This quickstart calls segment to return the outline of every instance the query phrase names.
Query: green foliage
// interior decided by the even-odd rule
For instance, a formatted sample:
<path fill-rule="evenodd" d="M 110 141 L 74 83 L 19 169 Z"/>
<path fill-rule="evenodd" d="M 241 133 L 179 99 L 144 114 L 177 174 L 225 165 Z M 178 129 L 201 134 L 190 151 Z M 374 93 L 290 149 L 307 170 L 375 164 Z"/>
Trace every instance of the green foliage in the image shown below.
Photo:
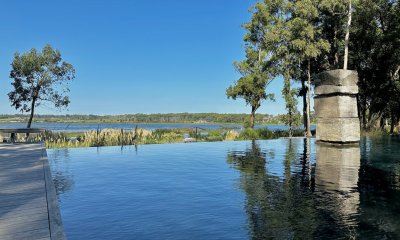
<path fill-rule="evenodd" d="M 103 129 L 95 131 L 89 131 L 82 133 L 68 133 L 47 131 L 41 134 L 31 134 L 27 139 L 25 134 L 17 134 L 17 141 L 30 142 L 44 141 L 47 148 L 65 148 L 88 147 L 135 145 L 146 144 L 184 143 L 184 134 L 190 133 L 191 137 L 196 138 L 192 129 L 159 129 L 152 131 L 137 128 L 131 131 L 127 131 L 120 129 Z M 271 139 L 290 136 L 288 130 L 276 130 L 272 131 L 265 128 L 256 129 L 248 128 L 240 132 L 233 130 L 220 129 L 203 131 L 199 132 L 197 136 L 197 141 L 204 142 L 242 140 Z M 298 129 L 293 132 L 293 136 L 302 136 L 302 130 Z M 0 136 L 1 141 L 3 136 Z"/>
<path fill-rule="evenodd" d="M 246 49 L 246 60 L 239 62 L 235 62 L 235 68 L 242 76 L 235 84 L 231 86 L 226 90 L 226 94 L 228 97 L 233 99 L 242 98 L 246 101 L 246 103 L 252 107 L 251 114 L 253 119 L 256 110 L 260 107 L 263 100 L 273 100 L 274 98 L 273 94 L 267 94 L 265 89 L 268 84 L 271 80 L 271 77 L 265 69 L 265 62 L 266 52 L 259 49 L 255 49 L 251 47 L 247 46 Z M 250 126 L 254 128 L 254 120 L 251 120 Z"/>
<path fill-rule="evenodd" d="M 349 46 L 350 51 L 349 60 L 349 69 L 354 69 L 358 71 L 359 81 L 358 107 L 362 127 L 368 131 L 376 129 L 383 130 L 383 125 L 387 119 L 393 130 L 400 120 L 400 93 L 398 72 L 400 68 L 400 13 L 399 1 L 383 0 L 376 1 L 374 0 L 352 0 L 352 17 Z M 322 57 L 315 64 L 315 69 L 327 70 L 339 68 L 338 62 L 344 59 L 345 36 L 349 11 L 349 0 L 321 0 L 319 6 L 322 13 L 319 18 L 323 36 L 331 43 L 331 51 L 323 57 L 327 59 L 326 63 Z"/>
<path fill-rule="evenodd" d="M 240 132 L 238 139 L 241 140 L 250 139 L 252 140 L 259 139 L 259 136 L 256 129 L 248 128 L 244 129 L 244 130 Z"/>
<path fill-rule="evenodd" d="M 284 87 L 282 90 L 286 105 L 287 114 L 283 122 L 288 125 L 290 136 L 293 128 L 299 124 L 297 105 L 297 90 L 291 88 L 291 81 L 301 79 L 305 76 L 308 81 L 308 87 L 302 87 L 307 93 L 309 99 L 304 101 L 306 108 L 306 127 L 309 133 L 310 123 L 310 104 L 311 74 L 310 63 L 320 55 L 329 51 L 331 45 L 323 37 L 319 22 L 319 15 L 318 2 L 310 0 L 289 1 L 285 0 L 263 0 L 265 1 L 256 3 L 252 10 L 252 21 L 244 25 L 248 32 L 245 37 L 245 41 L 249 42 L 259 49 L 261 53 L 266 53 L 259 59 L 263 59 L 263 73 L 271 78 L 279 75 L 283 76 L 284 82 Z M 253 55 L 249 54 L 246 59 L 255 59 L 256 55 L 254 52 Z M 246 86 L 250 85 L 248 80 Z M 253 93 L 256 90 L 250 89 Z M 302 96 L 306 97 L 305 92 Z"/>
<path fill-rule="evenodd" d="M 250 118 L 245 118 L 245 119 L 243 123 L 243 127 L 246 128 L 251 128 L 251 123 Z"/>
<path fill-rule="evenodd" d="M 297 96 L 297 92 L 295 89 L 291 89 L 291 80 L 289 77 L 285 77 L 284 82 L 284 86 L 282 92 L 282 94 L 285 100 L 285 107 L 287 111 L 287 115 L 286 113 L 281 119 L 283 123 L 288 126 L 289 130 L 289 135 L 291 138 L 292 134 L 292 129 L 299 126 L 301 121 L 301 117 L 299 112 L 297 109 L 297 103 L 298 103 L 296 98 Z"/>
<path fill-rule="evenodd" d="M 277 137 L 276 133 L 279 131 L 272 131 L 265 128 L 261 128 L 263 129 L 257 129 L 256 133 L 257 133 L 259 139 L 272 139 L 277 138 Z"/>
<path fill-rule="evenodd" d="M 69 102 L 69 97 L 65 95 L 69 90 L 66 83 L 74 78 L 75 71 L 72 65 L 66 62 L 62 61 L 61 55 L 59 51 L 53 49 L 50 45 L 46 45 L 41 52 L 37 52 L 37 50 L 33 48 L 28 52 L 23 54 L 16 53 L 12 62 L 10 76 L 13 80 L 12 85 L 14 89 L 8 95 L 12 104 L 17 110 L 21 110 L 23 112 L 31 112 L 31 116 L 28 123 L 28 128 L 30 127 L 34 112 L 35 107 L 39 106 L 44 101 L 53 103 L 56 108 L 60 108 L 68 106 Z"/>
<path fill-rule="evenodd" d="M 299 0 L 294 3 L 291 10 L 292 16 L 289 23 L 291 31 L 293 35 L 290 41 L 293 48 L 291 52 L 297 55 L 298 59 L 305 61 L 316 58 L 323 53 L 329 51 L 330 47 L 330 43 L 321 37 L 321 29 L 318 24 L 319 11 L 317 7 L 316 2 L 311 0 Z"/>
<path fill-rule="evenodd" d="M 361 0 L 356 6 L 356 10 L 353 15 L 353 26 L 351 34 L 350 45 L 353 52 L 350 56 L 350 63 L 352 67 L 358 71 L 359 79 L 359 94 L 358 99 L 361 121 L 363 128 L 367 130 L 379 129 L 382 130 L 386 118 L 394 130 L 400 119 L 400 80 L 399 76 L 400 66 L 400 5 L 398 1 L 383 1 Z"/>
<path fill-rule="evenodd" d="M 265 128 L 251 129 L 253 128 L 247 128 L 240 132 L 238 138 L 235 140 L 251 140 L 270 139 L 274 139 L 284 137 L 289 137 L 289 130 L 277 130 L 273 131 Z M 304 132 L 300 129 L 295 129 L 297 130 L 292 130 L 292 136 L 302 136 Z"/>
<path fill-rule="evenodd" d="M 210 130 L 206 136 L 204 140 L 208 142 L 221 141 L 222 141 L 226 138 L 224 136 L 225 134 L 226 133 L 219 131 L 221 130 Z"/>
<path fill-rule="evenodd" d="M 253 9 L 253 15 L 250 22 L 246 23 L 242 26 L 246 29 L 246 33 L 244 37 L 245 45 L 246 59 L 242 61 L 234 63 L 236 69 L 241 75 L 240 79 L 228 88 L 226 92 L 227 97 L 233 99 L 242 98 L 245 100 L 246 104 L 251 106 L 251 110 L 250 127 L 254 128 L 254 118 L 256 110 L 261 106 L 262 101 L 267 100 L 274 100 L 274 95 L 266 93 L 266 88 L 273 78 L 273 70 L 268 63 L 270 56 L 267 48 L 265 48 L 264 41 L 264 34 L 269 23 L 265 21 L 262 15 L 263 4 L 257 3 Z"/>

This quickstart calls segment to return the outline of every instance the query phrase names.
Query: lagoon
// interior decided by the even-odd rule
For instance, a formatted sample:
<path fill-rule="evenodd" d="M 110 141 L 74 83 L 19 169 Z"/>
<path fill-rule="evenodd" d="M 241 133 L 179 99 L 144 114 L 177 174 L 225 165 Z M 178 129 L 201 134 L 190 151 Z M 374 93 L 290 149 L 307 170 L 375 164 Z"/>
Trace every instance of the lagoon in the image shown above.
<path fill-rule="evenodd" d="M 258 141 L 234 141 L 180 144 L 151 145 L 70 149 L 49 149 L 48 155 L 60 202 L 61 212 L 68 239 L 264 239 L 269 238 L 292 239 L 364 238 L 371 239 L 400 238 L 400 221 L 398 217 L 400 206 L 400 138 L 382 138 L 378 139 L 364 138 L 358 147 L 339 148 L 315 143 L 314 139 L 293 138 Z"/>
<path fill-rule="evenodd" d="M 44 128 L 44 129 L 56 132 L 77 132 L 94 131 L 98 129 L 102 129 L 109 128 L 117 129 L 132 130 L 136 127 L 149 130 L 162 129 L 174 129 L 193 128 L 197 127 L 198 128 L 209 130 L 224 128 L 241 129 L 243 125 L 237 124 L 216 124 L 212 123 L 208 124 L 200 123 L 202 124 L 190 123 L 130 123 L 132 124 L 124 123 L 33 123 L 32 126 L 34 128 Z M 267 128 L 271 130 L 286 130 L 288 126 L 277 124 L 270 125 L 256 125 L 255 128 Z M 22 128 L 26 127 L 26 123 L 0 123 L 0 128 Z M 312 125 L 310 129 L 315 130 L 315 125 Z"/>
<path fill-rule="evenodd" d="M 58 132 L 78 132 L 91 131 L 99 129 L 111 128 L 116 129 L 132 130 L 136 127 L 149 130 L 162 129 L 173 129 L 194 128 L 196 127 L 204 129 L 209 130 L 224 128 L 241 129 L 243 125 L 237 124 L 211 124 L 179 123 L 145 123 L 131 124 L 125 123 L 121 124 L 115 123 L 34 123 L 32 127 L 39 128 L 44 128 L 51 131 Z M 0 123 L 0 128 L 17 128 L 26 127 L 26 123 Z M 279 130 L 288 128 L 283 125 L 258 125 L 257 128 L 266 127 L 272 130 Z"/>

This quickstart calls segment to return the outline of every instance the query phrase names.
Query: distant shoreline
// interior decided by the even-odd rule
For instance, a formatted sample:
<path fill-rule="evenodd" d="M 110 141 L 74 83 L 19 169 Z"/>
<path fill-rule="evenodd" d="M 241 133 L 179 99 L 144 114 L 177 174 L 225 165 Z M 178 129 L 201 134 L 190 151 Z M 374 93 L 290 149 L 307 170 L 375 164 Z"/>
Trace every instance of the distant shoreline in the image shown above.
<path fill-rule="evenodd" d="M 75 124 L 81 123 L 86 124 L 163 124 L 200 124 L 204 125 L 211 124 L 238 124 L 243 125 L 243 123 L 249 121 L 249 114 L 239 113 L 241 114 L 221 113 L 180 113 L 142 114 L 136 114 L 112 115 L 81 115 L 77 114 L 55 115 L 38 114 L 34 116 L 33 122 L 43 124 L 47 123 L 54 124 L 56 123 Z M 255 115 L 255 122 L 260 125 L 282 124 L 283 115 L 279 115 L 274 116 L 269 114 L 262 114 L 260 113 Z M 0 114 L 0 123 L 23 123 L 28 122 L 28 115 L 22 114 Z"/>
<path fill-rule="evenodd" d="M 132 125 L 137 124 L 161 124 L 159 125 L 166 124 L 164 125 L 173 124 L 184 124 L 191 125 L 195 124 L 204 125 L 213 125 L 217 124 L 222 125 L 243 125 L 243 123 L 239 122 L 225 123 L 227 122 L 208 122 L 204 123 L 194 122 L 123 122 L 109 121 L 105 122 L 91 121 L 33 121 L 32 125 L 33 124 L 59 124 L 57 123 L 64 124 L 124 124 L 128 125 L 128 124 Z M 28 122 L 5 121 L 0 121 L 0 124 L 25 124 Z M 284 125 L 284 123 L 257 123 L 257 122 L 254 124 L 264 126 L 271 125 Z"/>

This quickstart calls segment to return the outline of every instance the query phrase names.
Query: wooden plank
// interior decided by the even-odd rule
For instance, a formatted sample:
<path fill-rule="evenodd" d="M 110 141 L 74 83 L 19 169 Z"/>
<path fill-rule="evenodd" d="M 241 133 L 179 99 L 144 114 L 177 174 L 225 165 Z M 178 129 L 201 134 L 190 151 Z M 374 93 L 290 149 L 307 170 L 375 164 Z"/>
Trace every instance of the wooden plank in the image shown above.
<path fill-rule="evenodd" d="M 54 185 L 52 181 L 51 174 L 46 152 L 43 144 L 39 143 L 33 144 L 0 144 L 0 239 L 66 239 L 65 236 L 60 214 Z"/>
<path fill-rule="evenodd" d="M 41 239 L 51 240 L 50 235 L 48 229 L 49 228 L 38 228 L 40 229 L 35 229 L 28 231 L 1 235 L 2 238 L 0 239 L 5 240 L 24 240 Z"/>

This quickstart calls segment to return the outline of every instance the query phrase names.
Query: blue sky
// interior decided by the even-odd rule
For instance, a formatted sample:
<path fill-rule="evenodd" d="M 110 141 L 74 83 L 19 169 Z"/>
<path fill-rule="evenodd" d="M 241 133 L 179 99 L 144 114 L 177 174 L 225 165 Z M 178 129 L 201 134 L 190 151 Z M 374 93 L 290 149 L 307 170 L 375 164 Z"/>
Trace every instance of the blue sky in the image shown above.
<path fill-rule="evenodd" d="M 76 70 L 76 77 L 70 86 L 70 95 L 71 103 L 68 110 L 60 112 L 47 104 L 40 107 L 37 113 L 64 114 L 100 114 L 195 112 L 247 113 L 250 109 L 243 100 L 232 100 L 225 97 L 225 89 L 240 77 L 233 67 L 232 62 L 243 59 L 244 53 L 242 38 L 244 34 L 241 24 L 249 20 L 248 8 L 256 2 L 252 0 L 132 0 L 38 1 L 11 0 L 3 1 L 0 10 L 0 114 L 19 113 L 11 107 L 7 95 L 11 88 L 9 76 L 11 62 L 15 52 L 25 52 L 33 47 L 40 49 L 47 43 L 60 50 L 64 60 L 73 64 Z M 276 94 L 276 102 L 265 102 L 258 112 L 262 113 L 277 114 L 285 112 L 283 99 L 280 93 L 282 86 L 282 80 L 278 78 L 269 86 L 269 90 Z"/>

